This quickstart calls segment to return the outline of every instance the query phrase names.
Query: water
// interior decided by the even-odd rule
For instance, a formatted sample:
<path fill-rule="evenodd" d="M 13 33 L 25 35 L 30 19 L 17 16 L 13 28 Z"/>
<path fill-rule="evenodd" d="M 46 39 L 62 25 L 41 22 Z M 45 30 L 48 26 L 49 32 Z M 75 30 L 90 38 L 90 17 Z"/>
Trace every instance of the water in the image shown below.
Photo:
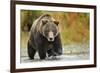
<path fill-rule="evenodd" d="M 55 58 L 50 57 L 52 58 L 47 58 L 43 61 L 68 61 L 81 60 L 85 60 L 89 59 L 89 46 L 86 44 L 82 45 L 84 44 L 80 45 L 69 45 L 63 46 L 63 55 L 59 56 Z M 42 60 L 40 60 L 38 55 L 36 52 L 35 59 L 33 60 L 29 60 L 29 58 L 27 54 L 27 49 L 21 49 L 21 62 L 25 63 L 30 62 L 39 62 Z"/>

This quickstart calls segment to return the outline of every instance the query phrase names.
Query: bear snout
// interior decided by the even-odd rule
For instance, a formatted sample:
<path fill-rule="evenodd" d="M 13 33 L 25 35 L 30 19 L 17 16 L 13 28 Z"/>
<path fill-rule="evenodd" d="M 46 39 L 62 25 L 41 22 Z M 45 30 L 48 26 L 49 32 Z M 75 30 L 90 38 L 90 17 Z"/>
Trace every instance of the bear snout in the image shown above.
<path fill-rule="evenodd" d="M 49 38 L 48 39 L 49 42 L 53 42 L 54 40 L 55 39 L 51 37 Z"/>
<path fill-rule="evenodd" d="M 48 41 L 54 41 L 54 35 L 52 31 L 49 31 L 48 36 Z"/>

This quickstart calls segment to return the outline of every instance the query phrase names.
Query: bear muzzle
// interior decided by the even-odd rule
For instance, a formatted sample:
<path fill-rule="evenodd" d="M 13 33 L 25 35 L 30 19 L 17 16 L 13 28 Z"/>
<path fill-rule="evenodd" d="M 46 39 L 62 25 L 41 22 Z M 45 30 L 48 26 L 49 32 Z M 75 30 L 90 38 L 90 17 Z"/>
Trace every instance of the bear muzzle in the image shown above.
<path fill-rule="evenodd" d="M 53 42 L 54 40 L 54 38 L 50 37 L 48 39 L 49 42 Z"/>
<path fill-rule="evenodd" d="M 48 34 L 48 41 L 54 42 L 52 41 L 54 41 L 54 35 L 52 31 L 51 30 Z"/>

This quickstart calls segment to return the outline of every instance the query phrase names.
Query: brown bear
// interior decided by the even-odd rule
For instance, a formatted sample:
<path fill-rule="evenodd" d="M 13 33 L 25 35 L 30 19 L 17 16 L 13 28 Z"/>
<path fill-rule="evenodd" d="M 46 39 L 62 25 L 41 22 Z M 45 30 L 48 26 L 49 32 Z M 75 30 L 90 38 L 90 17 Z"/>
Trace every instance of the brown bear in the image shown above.
<path fill-rule="evenodd" d="M 28 55 L 30 59 L 34 59 L 34 56 L 36 52 L 37 51 L 39 55 L 40 59 L 45 59 L 48 54 L 48 57 L 53 56 L 58 56 L 62 54 L 62 45 L 59 31 L 58 26 L 59 22 L 55 20 L 48 14 L 44 14 L 42 15 L 37 19 L 35 20 L 30 30 L 29 38 L 28 43 L 28 47 L 27 45 L 28 51 Z"/>

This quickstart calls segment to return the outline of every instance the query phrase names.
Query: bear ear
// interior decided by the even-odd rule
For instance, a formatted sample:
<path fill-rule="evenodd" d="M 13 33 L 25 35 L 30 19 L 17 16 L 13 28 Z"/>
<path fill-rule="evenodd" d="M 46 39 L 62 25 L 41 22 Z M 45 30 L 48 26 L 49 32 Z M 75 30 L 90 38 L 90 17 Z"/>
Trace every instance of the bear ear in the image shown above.
<path fill-rule="evenodd" d="M 54 21 L 54 22 L 58 27 L 59 22 L 60 21 Z"/>
<path fill-rule="evenodd" d="M 42 20 L 43 25 L 44 25 L 49 21 L 46 20 Z"/>

